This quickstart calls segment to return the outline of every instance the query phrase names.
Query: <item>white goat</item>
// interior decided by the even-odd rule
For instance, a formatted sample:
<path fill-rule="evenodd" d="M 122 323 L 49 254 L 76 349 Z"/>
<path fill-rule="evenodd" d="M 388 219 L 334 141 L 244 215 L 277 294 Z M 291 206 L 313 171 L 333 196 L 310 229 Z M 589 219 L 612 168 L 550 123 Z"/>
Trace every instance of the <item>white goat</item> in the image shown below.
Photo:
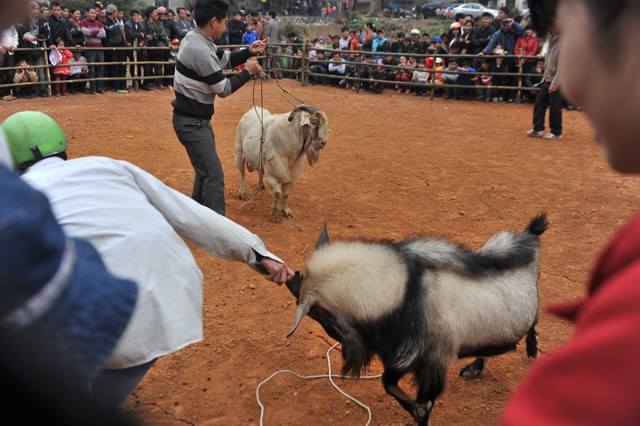
<path fill-rule="evenodd" d="M 246 199 L 245 166 L 249 172 L 258 171 L 260 188 L 264 188 L 263 177 L 267 180 L 273 194 L 273 199 L 270 217 L 274 222 L 277 218 L 278 199 L 282 197 L 282 212 L 285 217 L 293 217 L 292 213 L 288 206 L 288 194 L 299 178 L 303 169 L 305 153 L 309 164 L 313 166 L 319 159 L 320 151 L 327 144 L 328 122 L 326 114 L 309 105 L 301 105 L 290 113 L 280 114 L 272 114 L 266 109 L 252 109 L 243 115 L 237 127 L 235 143 L 235 154 L 236 164 L 240 172 L 241 180 L 239 199 Z"/>

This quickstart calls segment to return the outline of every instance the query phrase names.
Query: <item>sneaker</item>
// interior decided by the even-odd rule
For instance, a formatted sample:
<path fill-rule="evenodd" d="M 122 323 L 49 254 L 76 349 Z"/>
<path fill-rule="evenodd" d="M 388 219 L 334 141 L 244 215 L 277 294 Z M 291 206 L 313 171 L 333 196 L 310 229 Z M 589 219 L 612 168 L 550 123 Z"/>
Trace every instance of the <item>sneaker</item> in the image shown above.
<path fill-rule="evenodd" d="M 544 131 L 536 131 L 533 129 L 532 129 L 527 132 L 527 134 L 528 136 L 533 137 L 543 138 L 545 136 Z"/>
<path fill-rule="evenodd" d="M 493 97 L 492 100 L 494 103 L 498 103 L 498 99 L 497 97 Z"/>
<path fill-rule="evenodd" d="M 407 95 L 411 93 L 411 89 L 407 88 L 405 91 L 405 95 L 406 93 Z"/>
<path fill-rule="evenodd" d="M 545 135 L 544 138 L 550 140 L 561 139 L 562 137 L 562 135 L 558 135 L 551 133 L 549 133 Z"/>

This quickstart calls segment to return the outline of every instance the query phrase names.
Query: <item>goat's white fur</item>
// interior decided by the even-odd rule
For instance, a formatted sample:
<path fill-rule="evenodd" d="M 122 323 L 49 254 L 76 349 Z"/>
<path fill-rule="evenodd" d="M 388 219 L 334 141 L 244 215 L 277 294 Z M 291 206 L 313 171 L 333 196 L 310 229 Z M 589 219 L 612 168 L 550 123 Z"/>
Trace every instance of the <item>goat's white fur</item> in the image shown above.
<path fill-rule="evenodd" d="M 327 139 L 327 117 L 322 111 L 312 114 L 307 111 L 299 111 L 290 122 L 289 113 L 281 114 L 273 114 L 266 109 L 252 107 L 241 119 L 238 125 L 235 140 L 236 164 L 240 172 L 241 180 L 239 195 L 241 199 L 246 199 L 245 172 L 245 164 L 249 172 L 257 170 L 259 174 L 259 183 L 262 188 L 264 175 L 273 193 L 273 200 L 270 217 L 276 221 L 278 200 L 282 196 L 282 212 L 284 216 L 291 217 L 292 213 L 288 206 L 288 193 L 300 177 L 306 156 L 311 166 L 319 159 L 319 151 L 325 146 Z M 261 148 L 261 137 L 265 138 Z"/>
<path fill-rule="evenodd" d="M 331 311 L 344 313 L 360 320 L 370 320 L 380 317 L 399 305 L 402 301 L 407 278 L 407 270 L 393 250 L 389 247 L 361 242 L 346 243 L 336 242 L 316 252 L 306 263 L 304 269 L 305 282 L 304 293 L 301 293 L 301 300 L 311 297 L 321 300 L 322 306 Z M 341 270 L 333 269 L 338 261 Z"/>

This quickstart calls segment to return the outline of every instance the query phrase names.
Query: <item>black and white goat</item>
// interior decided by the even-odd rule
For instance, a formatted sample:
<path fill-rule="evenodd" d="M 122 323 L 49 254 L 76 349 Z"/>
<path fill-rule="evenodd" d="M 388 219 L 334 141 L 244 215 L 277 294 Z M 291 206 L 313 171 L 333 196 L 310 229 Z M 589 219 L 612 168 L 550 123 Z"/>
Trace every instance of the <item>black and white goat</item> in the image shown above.
<path fill-rule="evenodd" d="M 325 226 L 314 251 L 307 260 L 303 269 L 287 286 L 299 302 L 294 323 L 288 335 L 292 335 L 305 314 L 318 321 L 329 335 L 342 344 L 343 374 L 359 375 L 377 354 L 384 366 L 382 381 L 386 392 L 394 397 L 413 417 L 419 425 L 427 425 L 435 400 L 444 390 L 447 368 L 455 359 L 466 357 L 480 357 L 460 371 L 462 376 L 478 375 L 484 366 L 484 357 L 498 355 L 515 349 L 518 342 L 526 335 L 526 351 L 530 358 L 537 355 L 536 323 L 538 319 L 539 237 L 547 228 L 546 215 L 542 214 L 533 218 L 523 233 L 498 232 L 475 252 L 442 240 L 425 238 L 406 239 L 396 243 L 388 241 L 341 241 L 329 243 Z M 412 373 L 418 390 L 415 401 L 399 387 L 398 382 L 406 373 Z"/>

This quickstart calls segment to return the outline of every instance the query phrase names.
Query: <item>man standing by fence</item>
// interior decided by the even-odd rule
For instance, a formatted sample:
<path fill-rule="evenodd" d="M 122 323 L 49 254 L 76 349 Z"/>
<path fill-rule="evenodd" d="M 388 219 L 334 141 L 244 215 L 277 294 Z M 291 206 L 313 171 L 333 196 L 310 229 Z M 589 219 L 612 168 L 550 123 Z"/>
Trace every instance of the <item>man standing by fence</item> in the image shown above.
<path fill-rule="evenodd" d="M 49 37 L 50 31 L 49 25 L 46 19 L 40 16 L 40 5 L 33 0 L 30 4 L 29 14 L 25 20 L 16 24 L 16 29 L 18 33 L 19 48 L 24 49 L 33 49 L 43 47 L 42 43 L 46 41 Z M 38 81 L 44 82 L 44 84 L 36 86 L 38 94 L 43 97 L 48 97 L 47 84 L 47 75 L 44 67 L 45 63 L 44 53 L 41 51 L 24 51 L 18 53 L 16 60 L 17 64 L 22 59 L 26 60 L 28 65 L 33 66 L 37 66 L 36 70 L 38 77 Z"/>
<path fill-rule="evenodd" d="M 107 16 L 105 22 L 106 37 L 104 43 L 105 47 L 112 47 L 117 49 L 105 51 L 105 61 L 113 64 L 106 67 L 106 75 L 111 78 L 118 78 L 118 80 L 108 80 L 107 87 L 112 90 L 121 91 L 126 91 L 126 67 L 125 63 L 127 56 L 127 52 L 123 49 L 125 46 L 125 33 L 124 22 L 117 17 L 118 10 L 116 5 L 110 4 L 106 7 Z"/>
<path fill-rule="evenodd" d="M 222 166 L 216 151 L 214 134 L 210 121 L 213 115 L 215 96 L 225 97 L 230 95 L 240 88 L 262 69 L 257 60 L 249 60 L 250 56 L 263 53 L 265 49 L 265 42 L 259 39 L 246 48 L 233 53 L 228 50 L 219 49 L 215 43 L 226 30 L 227 16 L 229 5 L 225 0 L 196 0 L 195 17 L 197 28 L 185 36 L 181 43 L 177 59 L 174 86 L 176 98 L 172 103 L 174 109 L 173 118 L 173 126 L 178 138 L 185 148 L 195 172 L 192 198 L 222 215 L 225 215 L 224 180 Z M 233 68 L 244 63 L 244 69 L 236 75 L 226 76 L 223 71 L 228 66 Z"/>
<path fill-rule="evenodd" d="M 85 48 L 86 46 L 85 56 L 89 65 L 89 73 L 88 78 L 91 79 L 90 83 L 90 93 L 95 94 L 96 92 L 101 94 L 105 93 L 104 88 L 104 83 L 102 80 L 104 73 L 104 66 L 99 63 L 104 63 L 104 50 L 94 49 L 103 47 L 102 41 L 106 36 L 106 32 L 103 23 L 97 19 L 98 11 L 95 6 L 89 6 L 87 10 L 87 18 L 81 21 L 80 24 L 85 40 Z M 90 65 L 93 63 L 98 63 L 95 65 Z"/>

